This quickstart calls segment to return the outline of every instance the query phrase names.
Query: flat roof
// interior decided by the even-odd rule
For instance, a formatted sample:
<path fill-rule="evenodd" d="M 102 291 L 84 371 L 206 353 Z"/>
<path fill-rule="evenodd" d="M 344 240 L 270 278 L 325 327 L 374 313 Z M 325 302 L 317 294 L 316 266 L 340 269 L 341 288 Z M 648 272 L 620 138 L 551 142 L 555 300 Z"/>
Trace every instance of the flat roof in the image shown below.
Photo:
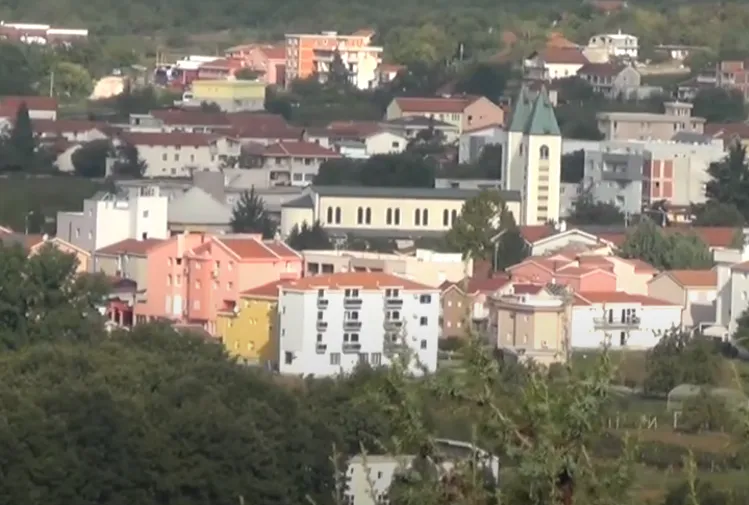
<path fill-rule="evenodd" d="M 600 112 L 596 114 L 597 119 L 616 119 L 620 120 L 642 122 L 646 121 L 651 122 L 678 123 L 695 121 L 705 123 L 705 118 L 690 116 L 673 116 L 664 114 L 646 113 L 618 112 Z"/>
<path fill-rule="evenodd" d="M 311 190 L 323 197 L 344 197 L 367 198 L 389 198 L 451 200 L 465 200 L 475 196 L 482 191 L 478 189 L 436 188 L 377 187 L 353 186 L 313 186 Z M 521 200 L 519 191 L 499 190 L 500 195 L 506 202 L 517 202 Z"/>

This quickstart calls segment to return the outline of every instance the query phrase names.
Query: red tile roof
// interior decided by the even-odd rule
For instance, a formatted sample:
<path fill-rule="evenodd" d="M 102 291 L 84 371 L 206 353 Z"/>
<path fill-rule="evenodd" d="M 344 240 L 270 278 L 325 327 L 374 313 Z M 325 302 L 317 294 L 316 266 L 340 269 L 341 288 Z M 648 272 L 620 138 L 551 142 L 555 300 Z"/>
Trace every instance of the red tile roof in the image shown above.
<path fill-rule="evenodd" d="M 327 125 L 325 132 L 329 135 L 342 138 L 362 138 L 383 131 L 383 127 L 376 121 L 334 121 Z"/>
<path fill-rule="evenodd" d="M 125 254 L 130 255 L 145 256 L 150 250 L 163 243 L 164 239 L 147 239 L 143 240 L 131 239 L 127 239 L 120 242 L 107 246 L 95 251 L 95 254 L 110 255 L 120 255 Z"/>
<path fill-rule="evenodd" d="M 713 270 L 672 270 L 664 272 L 675 280 L 679 284 L 684 287 L 696 287 L 717 289 L 717 271 Z"/>
<path fill-rule="evenodd" d="M 42 134 L 48 134 L 48 133 L 60 135 L 64 133 L 76 133 L 94 130 L 98 130 L 106 134 L 109 130 L 108 125 L 86 120 L 64 119 L 53 120 L 47 119 L 33 119 L 32 124 L 34 132 Z"/>
<path fill-rule="evenodd" d="M 294 281 L 287 279 L 281 279 L 241 292 L 240 295 L 249 298 L 263 298 L 278 299 L 280 288 L 290 284 Z"/>
<path fill-rule="evenodd" d="M 477 100 L 477 97 L 469 96 L 464 97 L 438 98 L 415 98 L 399 97 L 394 99 L 402 112 L 415 113 L 462 113 L 468 105 Z"/>
<path fill-rule="evenodd" d="M 544 290 L 545 286 L 541 284 L 525 283 L 517 283 L 513 285 L 513 290 L 514 294 L 537 294 Z"/>
<path fill-rule="evenodd" d="M 273 259 L 278 258 L 277 254 L 271 249 L 267 247 L 260 241 L 254 238 L 216 238 L 214 241 L 222 244 L 241 259 Z"/>
<path fill-rule="evenodd" d="M 31 110 L 57 111 L 58 107 L 57 99 L 51 97 L 41 96 L 5 96 L 0 101 L 0 109 L 11 111 L 17 111 L 22 103 L 26 103 L 27 108 Z"/>
<path fill-rule="evenodd" d="M 552 64 L 574 64 L 585 65 L 588 63 L 588 59 L 583 55 L 582 51 L 575 47 L 560 47 L 548 46 L 540 51 L 538 55 L 545 63 Z"/>
<path fill-rule="evenodd" d="M 263 243 L 267 248 L 271 249 L 275 254 L 281 258 L 286 258 L 301 259 L 301 255 L 296 251 L 290 247 L 286 243 L 279 241 L 267 241 Z"/>
<path fill-rule="evenodd" d="M 637 273 L 657 273 L 658 271 L 655 267 L 644 261 L 639 259 L 629 259 L 619 258 L 620 260 L 630 264 L 634 266 L 634 271 Z"/>
<path fill-rule="evenodd" d="M 578 75 L 585 75 L 603 77 L 613 77 L 619 74 L 625 67 L 625 65 L 609 63 L 588 63 L 578 70 Z"/>
<path fill-rule="evenodd" d="M 605 292 L 600 292 L 590 291 L 588 292 L 581 292 L 575 293 L 575 298 L 574 305 L 586 305 L 611 304 L 637 304 L 647 306 L 677 306 L 678 304 L 647 296 L 617 291 Z"/>
<path fill-rule="evenodd" d="M 546 48 L 567 49 L 574 48 L 578 49 L 578 45 L 564 37 L 560 32 L 551 32 L 548 37 L 546 44 Z M 587 62 L 587 58 L 585 61 Z"/>
<path fill-rule="evenodd" d="M 282 116 L 264 113 L 239 112 L 228 114 L 227 118 L 231 126 L 232 135 L 238 138 L 246 139 L 249 138 L 272 139 L 301 139 L 304 129 L 290 126 Z"/>
<path fill-rule="evenodd" d="M 166 125 L 175 126 L 206 126 L 229 127 L 231 124 L 227 115 L 223 113 L 217 113 L 205 112 L 198 110 L 155 110 L 150 112 L 150 115 L 161 121 Z"/>
<path fill-rule="evenodd" d="M 478 277 L 476 276 L 456 282 L 445 281 L 440 286 L 441 291 L 454 287 L 470 295 L 481 293 L 492 293 L 505 286 L 511 281 L 510 276 L 502 274 L 496 274 L 491 277 Z"/>
<path fill-rule="evenodd" d="M 531 244 L 543 239 L 551 236 L 557 233 L 557 232 L 553 226 L 545 225 L 529 225 L 519 227 L 522 237 Z"/>
<path fill-rule="evenodd" d="M 222 136 L 219 135 L 199 133 L 177 132 L 124 132 L 119 135 L 119 138 L 126 142 L 136 146 L 140 145 L 159 146 L 183 146 L 204 147 L 209 146 Z"/>
<path fill-rule="evenodd" d="M 388 288 L 397 288 L 405 290 L 430 291 L 434 289 L 428 286 L 384 272 L 344 272 L 325 275 L 321 275 L 302 278 L 289 284 L 285 289 L 304 291 L 322 289 L 358 288 L 365 290 L 378 290 Z"/>
<path fill-rule="evenodd" d="M 317 144 L 309 142 L 283 140 L 266 148 L 263 156 L 272 157 L 307 157 L 330 158 L 340 158 L 340 154 L 330 149 L 325 148 Z"/>

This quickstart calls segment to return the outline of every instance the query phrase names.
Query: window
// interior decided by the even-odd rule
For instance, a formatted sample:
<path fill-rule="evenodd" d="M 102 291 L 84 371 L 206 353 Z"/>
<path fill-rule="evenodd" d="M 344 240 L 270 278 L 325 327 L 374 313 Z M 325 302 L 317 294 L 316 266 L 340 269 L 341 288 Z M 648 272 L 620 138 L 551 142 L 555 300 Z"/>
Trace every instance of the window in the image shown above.
<path fill-rule="evenodd" d="M 285 352 L 284 355 L 285 356 L 284 359 L 285 364 L 289 365 L 292 363 L 293 359 L 293 353 L 291 352 Z"/>
<path fill-rule="evenodd" d="M 432 299 L 431 300 L 431 295 L 427 294 L 425 294 L 420 296 L 419 300 L 421 304 L 427 304 L 431 303 Z"/>
<path fill-rule="evenodd" d="M 427 349 L 427 340 L 423 339 L 420 342 L 420 349 L 424 350 Z"/>
<path fill-rule="evenodd" d="M 359 334 L 357 333 L 344 333 L 343 337 L 343 341 L 345 342 L 358 343 L 359 341 Z"/>
<path fill-rule="evenodd" d="M 362 207 L 359 207 L 357 210 L 357 224 L 363 224 L 364 218 L 364 212 Z"/>
<path fill-rule="evenodd" d="M 449 212 L 446 208 L 444 211 L 443 209 L 443 226 L 448 226 L 449 224 Z"/>
<path fill-rule="evenodd" d="M 454 224 L 457 219 L 458 215 L 457 210 L 452 210 L 451 213 L 451 224 Z"/>
<path fill-rule="evenodd" d="M 174 161 L 179 161 L 179 154 L 175 154 L 174 157 Z"/>
<path fill-rule="evenodd" d="M 548 146 L 544 145 L 542 145 L 539 150 L 539 156 L 541 160 L 548 160 L 549 158 L 549 150 Z"/>
<path fill-rule="evenodd" d="M 360 353 L 359 356 L 359 363 L 366 364 L 369 362 L 369 357 L 368 353 Z"/>
<path fill-rule="evenodd" d="M 330 364 L 336 366 L 340 365 L 340 353 L 331 353 L 330 356 Z"/>
<path fill-rule="evenodd" d="M 423 316 L 421 317 L 420 318 L 420 326 L 427 326 L 428 324 L 428 318 L 424 316 Z"/>
<path fill-rule="evenodd" d="M 340 207 L 336 207 L 335 212 L 335 222 L 336 224 L 340 224 L 341 222 L 341 209 Z"/>
<path fill-rule="evenodd" d="M 359 296 L 359 290 L 357 289 L 345 289 L 344 292 L 344 296 L 347 298 L 358 298 Z"/>
<path fill-rule="evenodd" d="M 318 292 L 318 298 L 324 298 L 325 292 L 325 290 L 323 289 L 319 289 Z"/>
<path fill-rule="evenodd" d="M 167 286 L 171 286 L 172 284 L 172 276 L 170 273 L 167 277 Z"/>
<path fill-rule="evenodd" d="M 386 288 L 385 294 L 386 298 L 398 298 L 399 296 L 399 290 L 397 289 L 392 289 L 388 288 L 387 290 Z"/>
<path fill-rule="evenodd" d="M 382 357 L 381 353 L 372 353 L 370 356 L 370 364 L 374 366 L 380 366 L 381 364 L 381 357 Z"/>
<path fill-rule="evenodd" d="M 318 311 L 317 315 L 317 319 L 318 321 L 322 321 L 323 319 L 323 313 L 322 311 Z"/>
<path fill-rule="evenodd" d="M 316 336 L 316 340 L 318 343 L 322 342 L 322 334 L 318 333 Z"/>
<path fill-rule="evenodd" d="M 429 224 L 429 218 L 428 209 L 424 209 L 422 213 L 422 223 L 425 227 L 426 226 Z"/>
<path fill-rule="evenodd" d="M 163 161 L 167 161 L 167 154 L 165 153 L 163 154 L 162 155 L 162 159 Z"/>
<path fill-rule="evenodd" d="M 201 282 L 200 280 L 196 280 L 195 283 L 195 289 L 201 289 Z"/>
<path fill-rule="evenodd" d="M 365 224 L 367 224 L 367 225 L 371 224 L 371 217 L 372 213 L 371 212 L 371 208 L 366 208 L 365 215 Z"/>
<path fill-rule="evenodd" d="M 386 211 L 386 223 L 387 225 L 391 225 L 392 223 L 392 209 L 388 208 Z"/>
<path fill-rule="evenodd" d="M 199 310 L 201 306 L 200 305 L 200 301 L 198 300 L 194 300 L 193 303 L 193 309 L 198 310 Z"/>
<path fill-rule="evenodd" d="M 333 209 L 332 207 L 328 207 L 327 212 L 327 223 L 329 224 L 333 223 Z"/>
<path fill-rule="evenodd" d="M 191 154 L 190 157 L 190 161 L 193 162 L 195 161 L 195 157 L 194 154 Z"/>
<path fill-rule="evenodd" d="M 149 216 L 149 210 L 144 210 L 142 214 L 143 218 L 148 218 Z"/>
<path fill-rule="evenodd" d="M 394 224 L 396 225 L 400 225 L 400 209 L 395 209 L 394 216 Z"/>
<path fill-rule="evenodd" d="M 228 282 L 227 285 L 227 290 L 233 290 L 233 282 Z"/>
<path fill-rule="evenodd" d="M 421 223 L 421 211 L 420 209 L 416 209 L 414 215 L 414 221 L 415 225 L 420 225 Z"/>

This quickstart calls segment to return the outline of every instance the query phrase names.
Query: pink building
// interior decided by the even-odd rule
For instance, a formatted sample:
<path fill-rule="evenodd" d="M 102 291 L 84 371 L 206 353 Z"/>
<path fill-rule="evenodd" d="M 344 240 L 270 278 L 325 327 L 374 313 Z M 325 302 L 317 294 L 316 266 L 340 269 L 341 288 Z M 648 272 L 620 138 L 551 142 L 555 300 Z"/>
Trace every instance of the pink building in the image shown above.
<path fill-rule="evenodd" d="M 247 44 L 230 48 L 226 50 L 225 54 L 227 58 L 239 59 L 245 61 L 248 68 L 261 73 L 259 79 L 269 85 L 273 84 L 283 87 L 285 83 L 286 49 L 284 44 L 277 45 L 261 44 Z"/>
<path fill-rule="evenodd" d="M 606 261 L 583 262 L 560 255 L 530 257 L 522 262 L 507 269 L 514 280 L 545 284 L 554 283 L 567 286 L 576 291 L 617 291 L 617 277 L 614 272 L 614 265 Z"/>
<path fill-rule="evenodd" d="M 279 279 L 296 279 L 302 276 L 302 258 L 298 253 L 279 241 L 264 241 L 258 236 L 250 234 L 214 236 L 203 234 L 180 234 L 149 250 L 148 255 L 148 273 L 146 283 L 146 300 L 136 307 L 136 321 L 142 322 L 155 318 L 163 318 L 184 323 L 199 324 L 214 335 L 217 310 L 233 310 L 241 292 Z"/>

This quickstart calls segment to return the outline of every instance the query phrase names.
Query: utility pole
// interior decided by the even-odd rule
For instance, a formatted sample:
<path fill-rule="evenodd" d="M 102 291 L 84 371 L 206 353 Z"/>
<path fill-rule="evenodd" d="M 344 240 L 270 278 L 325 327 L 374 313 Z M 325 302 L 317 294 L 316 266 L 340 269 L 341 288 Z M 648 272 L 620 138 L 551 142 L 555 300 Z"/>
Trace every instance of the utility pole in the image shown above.
<path fill-rule="evenodd" d="M 50 73 L 49 98 L 54 96 L 54 90 L 55 72 L 53 68 Z"/>

